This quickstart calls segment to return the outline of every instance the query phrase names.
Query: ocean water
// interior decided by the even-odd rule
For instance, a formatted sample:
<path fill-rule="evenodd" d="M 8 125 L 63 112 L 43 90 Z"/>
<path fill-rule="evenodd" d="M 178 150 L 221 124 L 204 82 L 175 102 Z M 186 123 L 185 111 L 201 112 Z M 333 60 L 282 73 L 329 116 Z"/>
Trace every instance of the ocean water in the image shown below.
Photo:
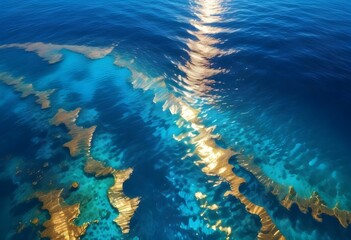
<path fill-rule="evenodd" d="M 173 1 L 73 1 L 1 0 L 0 5 L 0 196 L 1 210 L 0 239 L 163 239 L 351 239 L 351 160 L 351 2 L 346 0 L 282 1 L 205 0 Z M 114 200 L 122 202 L 117 208 L 111 202 L 111 186 L 117 185 L 112 175 L 95 177 L 85 169 L 90 157 L 116 170 L 134 169 L 128 180 L 122 181 L 121 197 Z M 53 220 L 56 210 L 46 211 L 38 195 L 63 189 L 61 207 L 79 205 L 79 213 L 61 229 Z M 240 194 L 255 205 L 263 208 L 280 234 L 274 236 L 261 234 L 266 218 L 252 212 Z M 60 108 L 70 111 L 80 108 L 79 117 L 57 127 L 52 120 Z M 123 215 L 131 199 L 140 199 L 134 210 L 127 212 L 131 219 L 126 233 L 114 219 Z M 72 140 L 77 132 L 84 139 L 75 146 L 80 152 L 76 155 L 63 145 Z M 37 93 L 55 88 L 48 96 L 50 106 L 42 110 Z M 81 226 L 87 222 L 91 223 L 83 233 L 68 237 L 63 235 L 75 225 Z M 88 137 L 79 133 L 94 125 L 97 129 Z M 232 182 L 236 176 L 244 179 L 245 183 L 237 183 L 238 195 Z M 285 196 L 296 202 L 289 208 L 284 202 Z M 42 234 L 51 226 L 53 230 L 49 236 Z M 22 94 L 31 87 L 23 84 L 33 84 L 30 94 Z M 21 83 L 7 82 L 22 77 Z M 71 187 L 74 181 L 80 185 L 76 190 Z M 289 191 L 292 186 L 300 200 Z M 57 219 L 68 220 L 67 213 Z"/>

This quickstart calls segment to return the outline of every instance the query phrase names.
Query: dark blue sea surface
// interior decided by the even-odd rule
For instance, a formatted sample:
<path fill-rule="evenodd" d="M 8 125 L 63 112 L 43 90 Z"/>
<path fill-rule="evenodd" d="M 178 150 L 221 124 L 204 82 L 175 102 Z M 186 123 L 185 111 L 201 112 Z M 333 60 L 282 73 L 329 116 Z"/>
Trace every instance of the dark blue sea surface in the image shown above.
<path fill-rule="evenodd" d="M 216 174 L 210 174 L 203 165 L 211 168 L 219 158 L 222 149 L 230 149 L 237 154 L 227 159 L 233 166 L 233 174 L 246 180 L 238 190 L 255 205 L 262 206 L 285 239 L 317 239 L 344 240 L 351 239 L 351 116 L 351 1 L 344 0 L 280 1 L 211 0 L 167 1 L 130 0 L 120 1 L 80 1 L 0 0 L 0 147 L 0 239 L 40 239 L 50 215 L 37 198 L 37 193 L 63 189 L 62 197 L 68 206 L 80 202 L 80 213 L 73 224 L 92 222 L 80 239 L 269 239 L 258 237 L 262 224 L 258 215 L 250 213 L 238 196 L 224 194 L 232 187 L 219 168 Z M 72 139 L 64 125 L 54 126 L 51 120 L 60 108 L 70 111 L 81 108 L 76 124 L 84 128 L 96 126 L 88 152 L 90 156 L 117 170 L 132 168 L 133 172 L 123 185 L 123 193 L 130 198 L 140 198 L 140 202 L 131 219 L 129 233 L 123 233 L 119 225 L 112 221 L 122 213 L 110 204 L 107 192 L 114 183 L 113 177 L 97 178 L 84 172 L 85 156 L 75 157 L 64 144 Z M 6 78 L 16 79 L 20 77 L 37 91 L 56 89 L 49 97 L 51 107 L 42 110 L 34 94 L 27 96 L 13 85 L 5 84 Z M 321 204 L 332 213 L 323 212 L 315 218 L 311 204 L 305 210 L 295 204 L 288 208 L 281 203 L 292 186 L 299 197 L 307 201 L 312 196 L 314 206 Z M 275 192 L 261 179 L 268 179 L 281 187 Z M 79 182 L 79 188 L 72 191 L 72 182 Z M 252 159 L 242 162 L 239 155 Z M 344 210 L 342 217 L 335 209 Z M 343 227 L 340 219 L 347 219 Z M 79 239 L 62 237 L 55 239 Z"/>

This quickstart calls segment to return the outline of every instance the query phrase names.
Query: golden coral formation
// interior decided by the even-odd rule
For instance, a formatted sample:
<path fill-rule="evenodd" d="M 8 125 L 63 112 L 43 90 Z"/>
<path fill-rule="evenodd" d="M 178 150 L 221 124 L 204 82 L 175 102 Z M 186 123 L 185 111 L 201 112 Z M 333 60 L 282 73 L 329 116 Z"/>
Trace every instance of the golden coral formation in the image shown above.
<path fill-rule="evenodd" d="M 79 183 L 77 181 L 73 181 L 75 182 L 72 182 L 71 187 L 71 189 L 75 189 L 79 188 Z"/>
<path fill-rule="evenodd" d="M 210 228 L 215 231 L 218 230 L 226 234 L 226 240 L 229 240 L 232 232 L 232 228 L 230 227 L 228 227 L 222 226 L 222 221 L 220 220 L 216 220 L 218 221 L 214 224 L 210 224 L 210 222 L 209 218 L 205 217 L 204 217 L 207 211 L 209 210 L 216 211 L 219 209 L 218 205 L 214 204 L 209 204 L 206 198 L 207 198 L 207 195 L 200 192 L 196 192 L 195 195 L 196 198 L 200 204 L 200 208 L 204 209 L 204 211 L 199 215 L 204 218 L 207 222 L 208 220 L 207 227 Z"/>
<path fill-rule="evenodd" d="M 90 151 L 92 138 L 95 131 L 96 127 L 84 128 L 76 125 L 76 120 L 81 109 L 78 108 L 72 111 L 67 111 L 63 109 L 59 109 L 55 116 L 51 119 L 50 123 L 57 126 L 63 123 L 69 131 L 68 133 L 73 139 L 63 145 L 69 148 L 70 155 L 74 157 L 82 154 L 88 158 L 86 168 L 87 172 L 91 172 L 89 168 L 94 169 L 96 176 L 106 176 L 110 174 L 114 177 L 115 183 L 108 191 L 108 197 L 112 206 L 119 211 L 119 216 L 114 220 L 121 228 L 123 233 L 128 233 L 130 221 L 140 202 L 140 198 L 129 198 L 123 194 L 123 184 L 130 176 L 132 172 L 131 168 L 124 170 L 117 170 L 104 166 L 101 162 L 94 160 L 90 157 Z M 63 199 L 60 196 L 63 190 L 51 192 L 47 194 L 40 193 L 37 197 L 44 204 L 43 209 L 47 209 L 51 215 L 51 219 L 43 224 L 47 228 L 41 233 L 42 237 L 48 237 L 52 239 L 77 239 L 84 234 L 88 224 L 78 227 L 73 224 L 74 219 L 79 215 L 79 203 L 72 206 L 67 206 L 63 203 Z M 28 51 L 34 51 L 44 58 L 48 58 L 49 62 L 53 63 L 61 59 L 60 53 L 53 53 L 50 51 L 59 51 L 63 48 L 81 53 L 92 59 L 101 58 L 111 52 L 113 48 L 106 49 L 85 47 L 86 46 L 73 46 L 67 45 L 63 46 L 38 43 L 25 45 L 16 44 L 12 45 L 2 45 L 0 48 L 15 47 L 24 48 Z M 43 109 L 50 107 L 49 97 L 55 90 L 39 91 L 35 91 L 32 84 L 27 84 L 23 82 L 24 78 L 15 78 L 8 74 L 0 73 L 0 80 L 9 85 L 14 86 L 15 90 L 22 93 L 22 97 L 33 95 L 39 98 L 35 101 L 41 105 Z M 71 186 L 74 190 L 79 187 L 78 182 L 73 182 Z M 33 223 L 38 223 L 35 218 Z M 49 165 L 45 162 L 44 167 Z M 37 181 L 32 184 L 36 185 Z"/>
<path fill-rule="evenodd" d="M 188 124 L 190 131 L 186 137 L 177 138 L 187 144 L 187 138 L 190 138 L 190 143 L 196 150 L 186 156 L 198 156 L 199 160 L 194 163 L 197 165 L 202 166 L 202 170 L 206 175 L 219 177 L 220 181 L 229 183 L 231 190 L 226 192 L 225 196 L 232 195 L 245 205 L 247 211 L 252 214 L 259 216 L 261 221 L 262 226 L 257 239 L 272 240 L 281 240 L 286 239 L 275 225 L 272 219 L 264 208 L 255 204 L 250 201 L 240 192 L 239 188 L 241 184 L 245 183 L 244 179 L 236 175 L 233 171 L 234 166 L 229 163 L 229 159 L 236 153 L 229 149 L 224 149 L 217 145 L 215 140 L 221 136 L 212 134 L 214 127 L 210 127 L 206 128 L 199 117 L 200 111 L 191 107 L 188 103 L 168 91 L 162 78 L 157 78 L 153 79 L 137 72 L 135 69 L 131 68 L 134 88 L 139 88 L 145 91 L 150 90 L 154 90 L 155 95 L 154 102 L 163 102 L 163 110 L 169 110 L 172 115 L 179 115 L 181 121 Z"/>
<path fill-rule="evenodd" d="M 253 203 L 242 194 L 239 189 L 241 184 L 245 183 L 244 179 L 236 175 L 233 171 L 233 166 L 229 163 L 229 159 L 235 154 L 232 150 L 219 147 L 215 142 L 210 132 L 208 132 L 203 128 L 199 128 L 199 134 L 191 139 L 191 143 L 195 145 L 195 153 L 200 159 L 195 163 L 202 166 L 202 171 L 210 176 L 218 176 L 223 181 L 229 183 L 231 190 L 226 192 L 225 196 L 231 195 L 237 198 L 241 203 L 245 205 L 247 211 L 252 214 L 259 216 L 261 221 L 262 226 L 257 239 L 286 239 L 275 225 L 272 219 L 264 208 Z"/>
<path fill-rule="evenodd" d="M 55 190 L 48 193 L 37 193 L 37 197 L 43 204 L 42 208 L 48 211 L 50 215 L 50 219 L 44 222 L 45 230 L 41 232 L 41 237 L 44 238 L 46 237 L 52 240 L 71 240 L 80 239 L 80 237 L 84 235 L 89 224 L 90 223 L 84 223 L 81 227 L 74 224 L 75 219 L 79 216 L 80 212 L 79 210 L 80 206 L 79 203 L 72 205 L 67 205 L 61 196 L 63 189 L 60 190 Z"/>
<path fill-rule="evenodd" d="M 96 175 L 94 177 L 105 177 L 111 174 L 114 178 L 114 185 L 108 189 L 108 197 L 111 205 L 118 210 L 119 214 L 117 218 L 113 221 L 121 228 L 123 234 L 130 232 L 130 227 L 129 227 L 131 219 L 139 205 L 140 198 L 130 198 L 124 195 L 123 190 L 123 185 L 125 181 L 129 178 L 133 170 L 130 168 L 123 170 L 116 170 L 110 167 L 105 166 L 102 162 L 89 158 L 87 161 L 84 169 L 87 173 Z"/>
<path fill-rule="evenodd" d="M 68 133 L 73 139 L 63 145 L 69 149 L 71 156 L 75 157 L 81 154 L 85 154 L 89 155 L 90 153 L 91 142 L 96 126 L 93 126 L 89 128 L 84 128 L 76 125 L 76 120 L 78 116 L 81 109 L 78 108 L 72 111 L 67 111 L 63 109 L 59 109 L 58 111 L 51 121 L 51 124 L 56 125 L 64 124 L 69 131 Z"/>
<path fill-rule="evenodd" d="M 86 173 L 95 175 L 95 177 L 105 177 L 113 173 L 114 169 L 110 167 L 105 166 L 101 161 L 98 161 L 90 157 L 86 162 L 84 168 L 84 170 Z"/>
<path fill-rule="evenodd" d="M 40 57 L 47 61 L 50 65 L 61 61 L 63 57 L 62 50 L 67 50 L 81 54 L 82 54 L 91 59 L 99 59 L 104 57 L 112 52 L 114 48 L 113 46 L 107 48 L 95 47 L 80 45 L 62 45 L 49 43 L 36 42 L 32 43 L 17 43 L 0 45 L 0 49 L 12 48 L 16 48 L 23 49 L 28 52 L 34 52 Z"/>
<path fill-rule="evenodd" d="M 33 218 L 30 222 L 34 225 L 38 225 L 39 221 L 39 219 L 37 218 Z"/>
<path fill-rule="evenodd" d="M 351 224 L 351 212 L 349 211 L 341 210 L 337 203 L 334 208 L 329 208 L 320 197 L 317 192 L 313 192 L 310 198 L 304 198 L 299 196 L 291 185 L 288 190 L 283 186 L 275 182 L 267 176 L 264 173 L 254 162 L 253 157 L 246 157 L 242 155 L 238 155 L 237 157 L 239 165 L 244 168 L 255 176 L 261 184 L 262 184 L 268 189 L 276 196 L 280 199 L 280 203 L 289 210 L 291 208 L 292 204 L 296 204 L 300 210 L 302 212 L 306 214 L 310 211 L 314 219 L 320 222 L 322 221 L 322 213 L 336 218 L 343 227 L 346 228 Z"/>
<path fill-rule="evenodd" d="M 0 81 L 1 81 L 10 86 L 13 86 L 15 90 L 16 91 L 20 93 L 21 93 L 21 97 L 25 98 L 31 95 L 35 96 L 37 98 L 36 103 L 40 104 L 42 109 L 46 109 L 50 107 L 50 103 L 49 96 L 56 90 L 52 89 L 43 91 L 39 91 L 35 90 L 33 84 L 27 83 L 24 82 L 24 78 L 20 77 L 16 78 L 6 73 L 0 73 Z"/>
<path fill-rule="evenodd" d="M 63 109 L 59 109 L 55 116 L 51 120 L 51 124 L 56 125 L 64 124 L 69 131 L 68 134 L 72 136 L 72 140 L 64 144 L 64 146 L 69 148 L 71 156 L 77 156 L 82 153 L 87 158 L 84 170 L 89 174 L 93 174 L 97 177 L 104 177 L 110 175 L 114 177 L 115 183 L 108 191 L 108 197 L 112 206 L 117 209 L 119 213 L 118 217 L 114 220 L 121 228 L 123 233 L 128 233 L 130 229 L 129 228 L 130 221 L 139 204 L 140 200 L 139 198 L 129 198 L 123 194 L 123 184 L 130 176 L 132 172 L 131 168 L 124 170 L 117 170 L 110 167 L 106 167 L 102 162 L 93 159 L 90 155 L 91 142 L 96 126 L 93 126 L 89 128 L 84 128 L 76 125 L 76 121 L 79 115 L 81 109 L 79 108 L 72 111 L 67 111 Z"/>

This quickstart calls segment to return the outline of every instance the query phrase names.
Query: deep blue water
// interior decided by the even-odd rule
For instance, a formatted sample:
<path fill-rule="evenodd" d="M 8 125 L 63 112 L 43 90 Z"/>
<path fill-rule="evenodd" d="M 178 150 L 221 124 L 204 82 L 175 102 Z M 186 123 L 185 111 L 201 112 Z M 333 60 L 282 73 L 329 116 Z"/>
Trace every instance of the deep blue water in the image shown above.
<path fill-rule="evenodd" d="M 214 133 L 222 135 L 217 144 L 225 148 L 242 149 L 247 154 L 253 155 L 256 163 L 268 177 L 287 188 L 292 185 L 300 196 L 308 197 L 316 190 L 328 207 L 333 208 L 337 202 L 341 209 L 351 211 L 351 153 L 351 2 L 346 0 L 282 1 L 207 0 L 173 1 L 73 1 L 1 0 L 0 5 L 0 73 L 5 72 L 17 77 L 22 76 L 39 90 L 55 88 L 56 92 L 50 96 L 51 108 L 43 111 L 32 96 L 23 99 L 11 86 L 0 83 L 0 195 L 1 209 L 0 239 L 38 239 L 43 226 L 30 224 L 31 219 L 38 217 L 42 223 L 49 215 L 40 209 L 40 202 L 28 199 L 35 192 L 64 188 L 67 203 L 81 202 L 81 214 L 77 221 L 81 223 L 98 219 L 99 223 L 91 225 L 82 239 L 226 239 L 226 234 L 207 226 L 209 218 L 211 226 L 221 219 L 223 226 L 232 227 L 231 239 L 256 239 L 261 224 L 257 216 L 249 214 L 236 198 L 222 196 L 228 189 L 228 183 L 214 184 L 219 179 L 205 175 L 195 163 L 195 157 L 182 159 L 193 147 L 185 141 L 176 141 L 174 137 L 187 131 L 187 127 L 178 127 L 179 116 L 163 109 L 163 103 L 152 101 L 163 88 L 144 86 L 163 75 L 166 89 L 198 111 L 205 127 L 216 126 Z M 49 122 L 59 108 L 72 110 L 78 107 L 82 108 L 77 124 L 86 127 L 96 125 L 91 151 L 94 157 L 117 169 L 133 168 L 133 175 L 124 185 L 125 195 L 132 197 L 141 196 L 141 202 L 131 221 L 129 234 L 123 235 L 117 225 L 111 221 L 119 214 L 109 204 L 106 193 L 113 180 L 109 178 L 98 180 L 83 173 L 83 160 L 71 157 L 67 148 L 61 146 L 70 139 L 65 128 L 52 126 Z M 234 156 L 230 161 L 235 167 L 236 174 L 245 178 L 247 183 L 241 187 L 242 192 L 253 202 L 265 208 L 276 225 L 287 239 L 351 239 L 351 227 L 343 228 L 335 218 L 323 215 L 323 222 L 318 222 L 294 206 L 288 212 L 279 202 L 253 175 L 239 166 Z M 51 64 L 39 53 L 23 47 L 4 47 L 9 44 L 39 43 L 47 48 L 51 43 L 61 47 L 62 60 Z M 91 59 L 66 45 L 107 48 L 114 47 L 111 53 L 98 59 Z M 196 191 L 207 194 L 209 203 L 219 205 L 219 210 L 201 215 L 203 210 L 195 197 Z M 141 87 L 136 87 L 133 70 L 148 77 L 137 79 Z M 69 191 L 70 184 L 78 179 L 80 187 L 76 192 Z M 25 224 L 24 230 L 16 234 L 20 222 Z M 101 218 L 103 211 L 111 213 L 108 217 Z M 50 167 L 42 168 L 47 161 Z"/>

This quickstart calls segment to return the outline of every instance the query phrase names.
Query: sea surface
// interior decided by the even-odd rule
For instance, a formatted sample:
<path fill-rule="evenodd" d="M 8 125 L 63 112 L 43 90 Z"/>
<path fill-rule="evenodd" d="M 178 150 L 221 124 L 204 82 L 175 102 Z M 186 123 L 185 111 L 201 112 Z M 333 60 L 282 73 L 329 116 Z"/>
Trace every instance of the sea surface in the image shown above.
<path fill-rule="evenodd" d="M 222 0 L 176 0 L 172 1 L 150 0 L 101 1 L 31 0 L 0 0 L 0 239 L 30 240 L 43 238 L 60 239 L 259 239 L 346 240 L 351 238 L 351 1 L 343 0 L 274 0 L 270 1 Z M 109 173 L 97 174 L 98 169 L 87 170 L 88 161 L 102 163 Z M 60 115 L 60 111 L 73 114 L 70 119 Z M 77 226 L 85 226 L 82 231 L 73 232 Z M 58 199 L 55 190 L 63 191 Z M 79 207 L 71 212 L 68 206 Z"/>

